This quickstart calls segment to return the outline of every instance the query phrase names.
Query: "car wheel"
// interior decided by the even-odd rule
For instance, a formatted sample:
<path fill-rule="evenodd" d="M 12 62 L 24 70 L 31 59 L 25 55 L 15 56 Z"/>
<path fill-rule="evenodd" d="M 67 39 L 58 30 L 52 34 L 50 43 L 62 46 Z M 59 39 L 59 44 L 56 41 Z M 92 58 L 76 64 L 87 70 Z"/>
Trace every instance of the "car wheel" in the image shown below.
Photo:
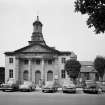
<path fill-rule="evenodd" d="M 62 92 L 65 93 L 65 91 Z"/>
<path fill-rule="evenodd" d="M 27 91 L 31 92 L 33 90 L 31 88 Z"/>
<path fill-rule="evenodd" d="M 1 90 L 4 92 L 5 92 L 5 90 Z"/>
<path fill-rule="evenodd" d="M 42 92 L 45 92 L 43 89 Z"/>

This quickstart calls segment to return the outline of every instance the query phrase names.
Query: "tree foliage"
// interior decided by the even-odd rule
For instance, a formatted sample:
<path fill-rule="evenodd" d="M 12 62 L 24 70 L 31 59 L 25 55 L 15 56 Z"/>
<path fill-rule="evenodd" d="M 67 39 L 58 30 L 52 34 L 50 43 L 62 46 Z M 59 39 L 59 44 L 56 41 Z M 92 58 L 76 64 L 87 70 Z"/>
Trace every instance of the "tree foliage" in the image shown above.
<path fill-rule="evenodd" d="M 88 28 L 94 27 L 95 30 L 94 30 L 96 34 L 103 33 L 105 32 L 105 0 L 76 0 L 75 3 L 75 12 L 80 12 L 82 14 L 88 14 L 89 18 L 88 16 L 87 22 Z"/>
<path fill-rule="evenodd" d="M 75 79 L 77 78 L 80 71 L 81 65 L 82 64 L 78 63 L 80 62 L 74 59 L 72 59 L 68 60 L 65 64 L 65 69 L 70 78 Z"/>
<path fill-rule="evenodd" d="M 105 74 L 105 58 L 100 56 L 97 56 L 94 61 L 94 67 L 97 71 L 100 77 L 103 79 L 103 75 Z"/>

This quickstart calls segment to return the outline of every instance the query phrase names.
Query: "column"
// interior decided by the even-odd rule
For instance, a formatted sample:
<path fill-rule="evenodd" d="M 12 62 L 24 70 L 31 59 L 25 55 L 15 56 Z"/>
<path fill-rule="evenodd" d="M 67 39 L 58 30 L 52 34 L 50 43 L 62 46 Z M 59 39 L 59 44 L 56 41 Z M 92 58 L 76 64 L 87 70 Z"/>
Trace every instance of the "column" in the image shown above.
<path fill-rule="evenodd" d="M 29 70 L 29 80 L 32 81 L 32 70 L 31 65 L 32 67 L 31 63 L 32 59 L 29 59 L 29 66 L 28 64 Z"/>
<path fill-rule="evenodd" d="M 56 59 L 55 57 L 56 68 L 57 70 L 58 80 L 61 78 L 60 73 L 61 75 L 61 71 L 59 65 L 59 61 L 58 56 Z"/>
<path fill-rule="evenodd" d="M 60 77 L 61 71 L 59 65 L 59 61 L 58 57 L 56 58 L 55 59 L 56 71 L 57 71 L 56 74 L 55 78 L 57 81 L 58 83 L 60 81 Z"/>
<path fill-rule="evenodd" d="M 20 69 L 19 65 L 20 67 L 19 62 L 20 61 L 19 58 L 16 58 L 15 61 L 15 76 L 16 82 L 17 80 L 20 84 L 21 82 L 21 73 L 19 67 Z"/>
<path fill-rule="evenodd" d="M 45 75 L 44 64 L 44 59 L 42 59 L 42 66 L 41 64 L 42 68 L 41 77 L 42 80 L 45 80 Z"/>

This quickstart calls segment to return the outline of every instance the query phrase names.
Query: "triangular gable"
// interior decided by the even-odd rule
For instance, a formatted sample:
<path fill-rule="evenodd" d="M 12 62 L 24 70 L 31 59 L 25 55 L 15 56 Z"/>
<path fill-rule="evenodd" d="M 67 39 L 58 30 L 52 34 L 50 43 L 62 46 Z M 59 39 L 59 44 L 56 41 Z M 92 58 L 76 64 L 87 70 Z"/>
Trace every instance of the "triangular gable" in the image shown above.
<path fill-rule="evenodd" d="M 55 49 L 55 48 L 47 46 L 48 45 L 44 45 L 37 43 L 35 44 L 31 44 L 22 48 L 19 49 L 12 52 L 5 52 L 6 55 L 11 55 L 11 56 L 18 53 L 51 53 L 61 55 L 66 55 L 64 54 L 69 55 L 72 53 L 70 52 L 63 52 Z"/>
<path fill-rule="evenodd" d="M 35 46 L 31 46 L 23 50 L 22 52 L 51 52 L 51 51 L 39 45 L 33 45 Z"/>
<path fill-rule="evenodd" d="M 47 46 L 48 45 L 35 44 L 31 45 L 30 45 L 22 48 L 15 51 L 13 52 L 18 53 L 24 53 L 27 52 L 25 53 L 29 52 L 27 53 L 32 52 L 55 52 L 59 53 L 59 51 Z"/>

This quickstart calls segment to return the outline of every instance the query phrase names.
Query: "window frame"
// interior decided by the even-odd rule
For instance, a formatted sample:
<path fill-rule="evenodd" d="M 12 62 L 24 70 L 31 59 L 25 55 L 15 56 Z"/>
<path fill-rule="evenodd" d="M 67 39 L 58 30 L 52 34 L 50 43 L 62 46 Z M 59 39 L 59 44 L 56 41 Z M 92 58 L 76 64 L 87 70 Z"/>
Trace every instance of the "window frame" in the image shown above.
<path fill-rule="evenodd" d="M 63 68 L 61 71 L 61 78 L 64 79 L 66 78 L 66 72 Z"/>
<path fill-rule="evenodd" d="M 53 64 L 53 60 L 51 59 L 49 59 L 48 62 L 49 65 L 52 65 Z"/>
<path fill-rule="evenodd" d="M 28 70 L 24 70 L 23 75 L 23 80 L 24 80 L 28 81 L 29 79 L 29 71 Z"/>
<path fill-rule="evenodd" d="M 9 69 L 9 78 L 13 78 L 13 69 Z"/>
<path fill-rule="evenodd" d="M 24 61 L 25 66 L 26 65 L 28 65 L 28 61 L 29 62 L 26 58 Z"/>
<path fill-rule="evenodd" d="M 63 64 L 66 62 L 66 58 L 63 57 L 61 61 Z"/>
<path fill-rule="evenodd" d="M 13 63 L 13 58 L 11 57 L 10 56 L 9 61 L 10 64 Z"/>
<path fill-rule="evenodd" d="M 39 65 L 41 64 L 41 60 L 40 59 L 36 59 L 35 62 L 38 66 Z"/>

